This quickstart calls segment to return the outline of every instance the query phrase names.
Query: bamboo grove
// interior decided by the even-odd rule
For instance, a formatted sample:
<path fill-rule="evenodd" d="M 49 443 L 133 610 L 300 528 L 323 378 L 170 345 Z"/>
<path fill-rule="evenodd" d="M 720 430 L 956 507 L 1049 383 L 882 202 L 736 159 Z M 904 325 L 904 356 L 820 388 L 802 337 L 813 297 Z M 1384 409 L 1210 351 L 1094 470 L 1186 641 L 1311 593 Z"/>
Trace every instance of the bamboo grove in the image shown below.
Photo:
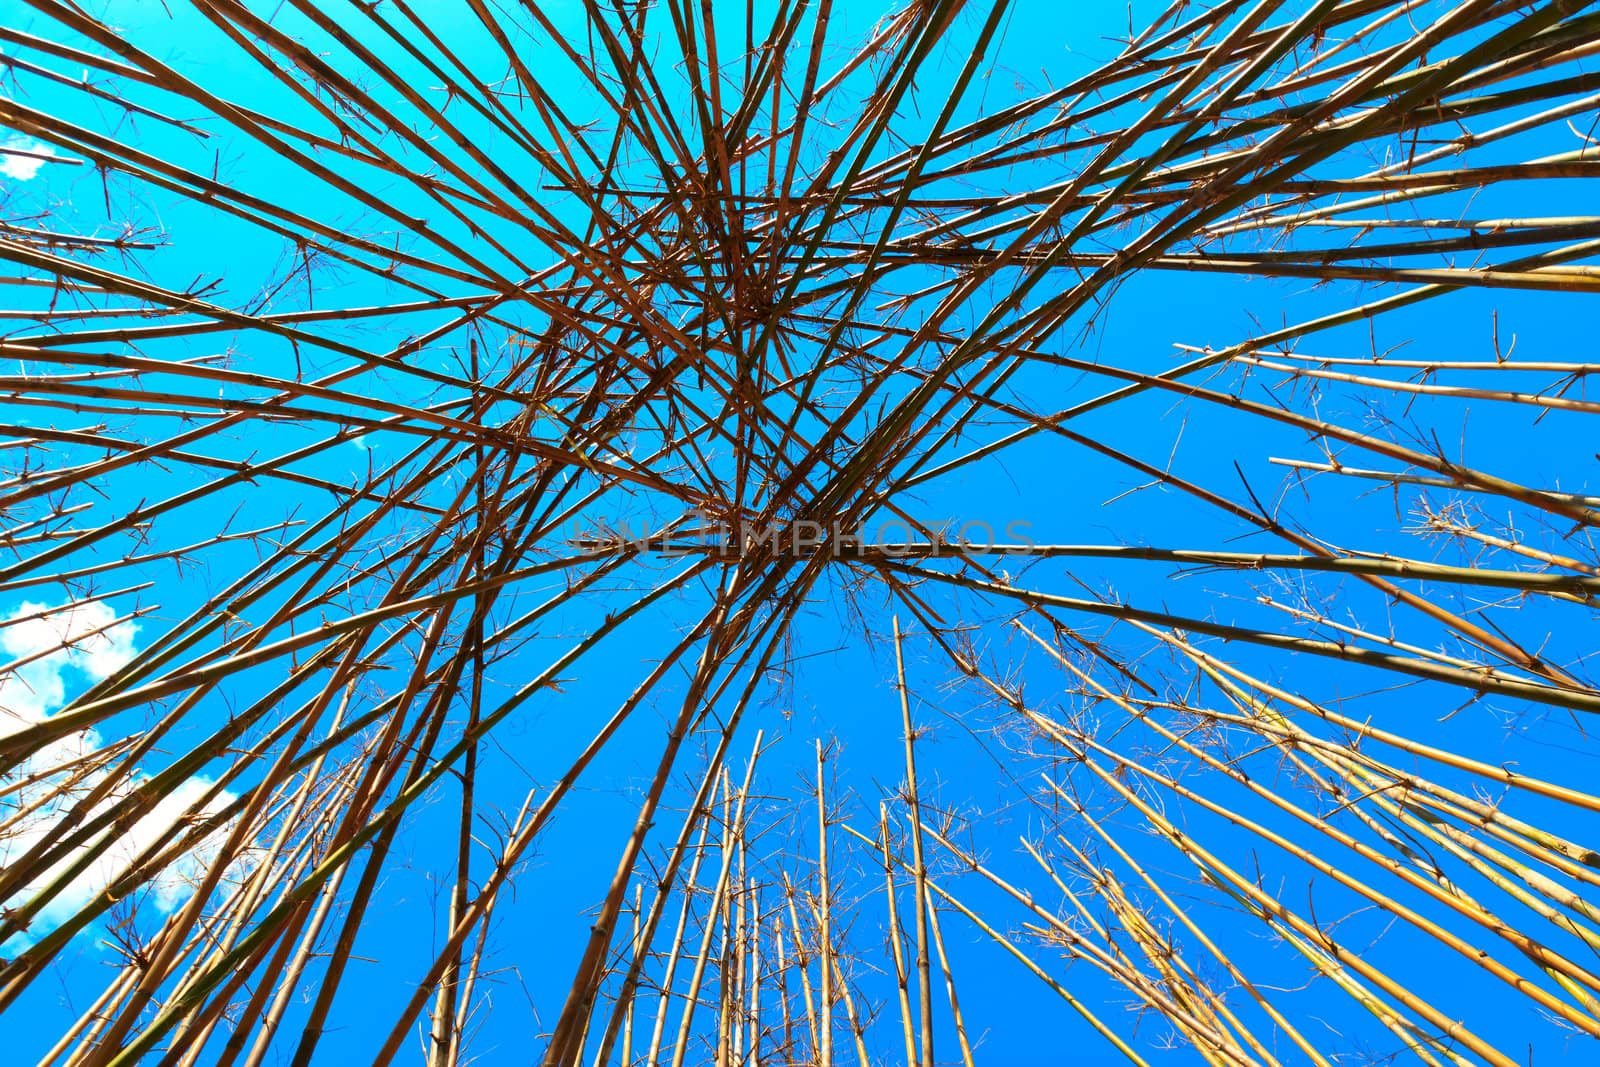
<path fill-rule="evenodd" d="M 1590 398 L 1600 234 L 1600 8 L 1583 0 L 1180 0 L 1167 6 L 921 0 L 882 9 L 842 1 L 4 0 L 0 4 L 0 538 L 0 904 L 0 1035 L 39 1065 L 422 1063 L 915 1065 L 1023 1062 L 1022 1049 L 1094 1063 L 1522 1065 L 1600 1057 L 1600 870 L 1590 728 L 1600 695 L 1587 673 L 1600 575 Z M 818 655 L 838 645 L 872 667 L 874 685 L 836 686 Z M 955 513 L 1031 536 L 965 541 L 935 520 Z M 890 534 L 801 539 L 799 529 Z"/>

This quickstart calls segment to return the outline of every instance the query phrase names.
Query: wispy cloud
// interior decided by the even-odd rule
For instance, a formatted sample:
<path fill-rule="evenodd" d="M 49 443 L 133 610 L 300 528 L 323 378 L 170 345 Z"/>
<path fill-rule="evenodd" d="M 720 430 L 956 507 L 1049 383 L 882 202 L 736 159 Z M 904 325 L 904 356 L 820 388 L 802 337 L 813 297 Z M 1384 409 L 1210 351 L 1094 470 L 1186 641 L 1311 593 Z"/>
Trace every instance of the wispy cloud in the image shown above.
<path fill-rule="evenodd" d="M 34 178 L 45 164 L 50 153 L 48 146 L 29 137 L 11 135 L 0 138 L 0 175 L 19 181 L 27 181 Z"/>
<path fill-rule="evenodd" d="M 102 601 L 72 603 L 53 609 L 49 605 L 25 602 L 7 616 L 6 625 L 0 631 L 0 648 L 12 663 L 27 661 L 0 676 L 0 736 L 7 735 L 44 718 L 65 704 L 66 678 L 69 672 L 83 675 L 90 682 L 101 681 L 133 658 L 139 625 L 132 621 L 115 624 L 116 612 Z"/>
<path fill-rule="evenodd" d="M 42 721 L 65 705 L 68 691 L 104 679 L 131 660 L 136 651 L 137 622 L 118 620 L 113 608 L 102 602 L 80 602 L 57 607 L 29 602 L 10 612 L 0 630 L 0 650 L 12 666 L 0 675 L 0 737 Z M 5 777 L 8 783 L 39 776 L 39 780 L 0 798 L 0 824 L 32 805 L 40 806 L 4 830 L 0 840 L 0 867 L 9 865 L 50 835 L 70 806 L 105 779 L 107 772 L 100 768 L 82 776 L 59 796 L 49 797 L 77 764 L 90 763 L 105 744 L 98 730 L 88 729 L 48 744 Z M 188 812 L 213 783 L 198 776 L 184 783 L 130 828 L 43 909 L 26 932 L 5 942 L 4 951 L 16 951 L 72 916 L 132 864 L 136 857 Z M 192 884 L 210 858 L 204 848 L 165 869 L 150 885 L 149 903 L 164 913 L 173 910 L 191 894 Z M 32 881 L 8 904 L 15 906 L 57 877 L 75 857 L 69 856 Z M 148 779 L 138 772 L 124 777 L 109 793 L 101 805 L 113 805 Z M 215 810 L 231 802 L 234 795 L 223 791 L 206 809 Z"/>

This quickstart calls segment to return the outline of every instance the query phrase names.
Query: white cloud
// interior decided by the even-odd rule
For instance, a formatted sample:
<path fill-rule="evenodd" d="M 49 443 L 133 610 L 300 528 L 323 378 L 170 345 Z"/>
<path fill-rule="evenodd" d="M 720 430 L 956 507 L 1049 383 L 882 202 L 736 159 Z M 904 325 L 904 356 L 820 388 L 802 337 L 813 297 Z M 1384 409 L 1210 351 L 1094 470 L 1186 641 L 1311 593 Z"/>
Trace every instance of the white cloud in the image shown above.
<path fill-rule="evenodd" d="M 22 152 L 50 154 L 47 146 L 31 138 L 12 135 L 0 140 L 0 174 L 19 181 L 25 181 L 33 179 L 47 161 L 34 155 L 20 154 Z M 17 149 L 19 152 L 8 152 L 3 149 Z"/>
<path fill-rule="evenodd" d="M 66 703 L 69 683 L 99 682 L 133 658 L 138 624 L 130 621 L 115 623 L 116 613 L 103 602 L 82 602 L 55 607 L 26 602 L 8 614 L 0 633 L 0 650 L 11 664 L 22 663 L 0 674 L 0 737 L 47 718 Z M 182 784 L 103 851 L 97 859 L 39 913 L 26 933 L 14 936 L 0 950 L 12 953 L 72 916 L 187 812 L 213 784 L 198 776 Z M 43 774 L 39 781 L 0 797 L 0 823 L 44 798 L 72 772 L 67 765 L 96 753 L 105 743 L 97 730 L 89 729 L 48 744 L 4 778 L 7 783 Z M 50 834 L 67 808 L 105 778 L 103 770 L 89 773 L 0 834 L 0 867 L 6 866 Z M 149 901 L 162 912 L 169 912 L 186 900 L 214 852 L 214 846 L 199 848 L 165 870 L 149 884 Z M 52 880 L 73 858 L 68 857 L 25 887 L 10 904 L 20 903 Z M 103 804 L 112 805 L 148 779 L 136 771 L 110 792 Z M 209 813 L 229 804 L 235 795 L 224 790 L 205 807 Z"/>
<path fill-rule="evenodd" d="M 0 649 L 12 663 L 24 659 L 32 660 L 0 676 L 0 737 L 39 721 L 65 704 L 65 674 L 69 668 L 86 676 L 92 682 L 103 679 L 127 663 L 133 656 L 138 624 L 131 621 L 112 626 L 117 614 L 105 602 L 93 601 L 66 605 L 53 611 L 46 605 L 27 601 L 7 616 L 7 625 L 0 629 Z"/>

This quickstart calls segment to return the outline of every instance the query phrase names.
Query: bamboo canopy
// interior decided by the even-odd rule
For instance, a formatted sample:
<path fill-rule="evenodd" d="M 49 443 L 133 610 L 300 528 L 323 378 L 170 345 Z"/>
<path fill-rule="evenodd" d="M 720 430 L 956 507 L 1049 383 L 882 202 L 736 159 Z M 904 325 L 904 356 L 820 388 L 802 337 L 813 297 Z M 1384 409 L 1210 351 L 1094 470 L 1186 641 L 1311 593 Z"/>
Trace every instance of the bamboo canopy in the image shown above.
<path fill-rule="evenodd" d="M 1167 7 L 924 0 L 879 8 L 831 1 L 13 1 L 0 19 L 0 649 L 0 1034 L 40 1067 L 510 1061 L 561 1067 L 1010 1063 L 1037 1046 L 1094 1063 L 1519 1065 L 1600 1060 L 1600 827 L 1590 666 L 1600 585 L 1592 326 L 1600 284 L 1600 7 L 1586 0 L 1176 0 Z M 842 648 L 875 671 L 876 689 L 830 676 Z"/>

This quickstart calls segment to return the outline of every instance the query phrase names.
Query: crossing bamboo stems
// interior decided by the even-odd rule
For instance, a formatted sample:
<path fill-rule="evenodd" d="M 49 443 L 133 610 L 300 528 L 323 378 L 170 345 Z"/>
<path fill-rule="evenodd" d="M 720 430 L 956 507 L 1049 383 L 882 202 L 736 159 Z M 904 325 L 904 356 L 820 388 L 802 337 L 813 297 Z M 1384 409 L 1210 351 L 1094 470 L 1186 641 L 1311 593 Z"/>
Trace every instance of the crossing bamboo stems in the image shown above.
<path fill-rule="evenodd" d="M 896 981 L 900 1017 L 905 1045 L 905 1063 L 909 1065 L 916 1062 L 918 1045 L 914 1027 L 909 994 L 909 972 L 906 964 L 904 944 L 898 912 L 893 855 L 889 838 L 889 823 L 886 802 L 879 807 L 879 850 L 884 862 L 885 896 L 887 911 L 887 929 Z"/>
<path fill-rule="evenodd" d="M 930 883 L 930 888 L 943 900 L 973 923 L 985 934 L 1008 952 L 1063 999 L 1131 1062 L 1142 1065 L 1147 1062 L 1123 1039 L 1108 1027 L 1086 1006 L 1024 953 L 1009 939 L 984 921 L 982 917 L 963 905 L 947 891 L 935 883 Z M 848 825 L 846 830 L 867 845 L 876 847 L 876 842 Z M 880 853 L 902 868 L 907 866 L 885 850 Z"/>
<path fill-rule="evenodd" d="M 1409 892 L 1409 945 L 1459 948 L 1462 930 L 1492 929 L 1573 1026 L 1589 1002 L 1598 874 L 1580 822 L 1598 803 L 1542 744 L 1597 699 L 1572 636 L 1594 604 L 1593 508 L 1568 428 L 1594 413 L 1581 354 L 1493 352 L 1380 350 L 1400 327 L 1547 306 L 1579 322 L 1595 288 L 1595 219 L 1522 201 L 1583 194 L 1595 178 L 1592 4 L 1391 0 L 1220 0 L 1141 15 L 1098 59 L 1032 88 L 1013 78 L 1018 5 L 914 0 L 864 22 L 828 1 L 498 6 L 467 0 L 448 18 L 406 2 L 336 8 L 295 0 L 270 16 L 233 0 L 190 0 L 165 24 L 121 26 L 60 0 L 29 0 L 30 26 L 6 29 L 6 308 L 0 592 L 97 614 L 78 646 L 8 653 L 4 688 L 140 627 L 130 656 L 0 739 L 0 833 L 19 840 L 0 879 L 0 933 L 27 936 L 0 974 L 0 1003 L 17 1012 L 84 935 L 105 929 L 119 965 L 84 985 L 49 1063 L 309 1061 L 331 1027 L 388 1063 L 415 1037 L 431 1067 L 459 1067 L 521 1007 L 489 992 L 505 953 L 494 916 L 527 914 L 561 863 L 528 865 L 633 757 L 651 769 L 614 872 L 586 888 L 586 947 L 530 984 L 546 1063 L 715 1060 L 719 1065 L 838 1061 L 841 1011 L 861 1062 L 903 1045 L 906 1064 L 934 1061 L 933 954 L 946 985 L 951 1049 L 968 1064 L 1016 1028 L 1005 997 L 975 996 L 949 918 L 1006 953 L 1133 1061 L 1164 1035 L 1209 1064 L 1271 1063 L 1286 1045 L 1319 1066 L 1348 1051 L 1267 976 L 1280 956 L 1359 1008 L 1355 1023 L 1426 1064 L 1506 1063 L 1497 1019 L 1474 1036 L 1435 1006 L 1435 976 L 1378 963 L 1266 888 L 1310 857 L 1315 887 L 1381 893 L 1304 842 L 1330 843 Z M 906 782 L 869 841 L 849 829 L 857 747 L 846 709 L 816 701 L 830 747 L 796 808 L 729 781 L 726 752 L 765 727 L 778 678 L 810 686 L 811 609 L 841 595 L 853 638 L 893 635 Z M 447 831 L 415 854 L 438 887 L 435 943 L 381 1019 L 357 1010 L 354 945 L 379 929 L 407 836 L 451 783 Z M 940 542 L 919 492 L 988 485 L 1020 469 L 1028 519 L 1069 515 L 1112 532 L 988 553 Z M 992 802 L 950 749 L 918 747 L 896 600 L 950 663 L 962 732 L 998 761 Z M 1139 289 L 1238 294 L 1262 324 L 1234 334 L 1085 347 Z M 1190 839 L 1156 796 L 1289 843 L 1249 876 Z M 1006 875 L 987 814 L 1039 817 L 1022 860 L 1073 909 L 1064 920 Z M 890 516 L 907 542 L 786 551 L 770 534 L 800 521 L 851 527 Z M 1425 714 L 1416 693 L 1508 721 L 1505 756 Z M 928 837 L 1025 924 L 958 903 L 924 851 Z M 1040 647 L 1070 649 L 1061 714 L 1022 697 Z M 1199 908 L 1229 907 L 1273 940 L 1272 952 L 1238 953 Z M 1261 490 L 1261 441 L 1310 439 L 1278 494 Z M 1165 1021 L 1124 1040 L 1096 1014 L 1105 988 Z M 1033 463 L 1087 464 L 1054 512 Z M 932 781 L 973 819 L 970 848 L 923 791 Z M 0 603 L 0 634 L 23 645 L 41 611 Z M 596 716 L 584 690 L 627 671 L 629 691 Z M 873 976 L 892 969 L 900 1022 L 880 1020 Z M 694 544 L 713 525 L 756 533 L 730 552 Z M 1483 447 L 1521 433 L 1551 470 Z M 75 885 L 115 858 L 122 869 L 79 906 Z M 1107 503 L 1129 479 L 1148 486 L 1148 511 Z M 1169 451 L 1155 408 L 1198 433 Z M 504 779 L 531 751 L 541 791 Z M 639 710 L 658 705 L 672 721 L 647 739 Z M 122 864 L 126 831 L 162 822 Z M 657 536 L 643 547 L 616 529 L 642 519 Z M 1152 850 L 1177 849 L 1187 875 L 1160 868 Z M 169 47 L 189 27 L 202 51 Z"/>

